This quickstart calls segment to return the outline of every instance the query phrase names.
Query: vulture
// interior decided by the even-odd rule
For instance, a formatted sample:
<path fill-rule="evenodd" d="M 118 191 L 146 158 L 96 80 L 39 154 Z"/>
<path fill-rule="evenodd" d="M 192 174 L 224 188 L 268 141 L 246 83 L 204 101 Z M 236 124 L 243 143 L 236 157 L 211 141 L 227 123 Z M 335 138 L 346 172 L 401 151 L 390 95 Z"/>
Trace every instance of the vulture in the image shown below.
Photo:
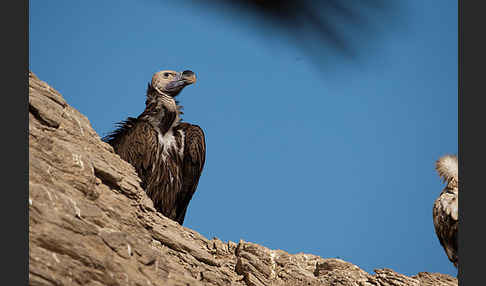
<path fill-rule="evenodd" d="M 190 69 L 180 72 L 165 70 L 154 74 L 148 86 L 146 94 L 145 109 L 137 118 L 129 117 L 125 120 L 116 124 L 116 129 L 102 139 L 112 146 L 117 154 L 123 159 L 133 165 L 141 180 L 141 186 L 152 200 L 157 211 L 182 225 L 184 220 L 188 205 L 196 189 L 205 161 L 205 139 L 203 131 L 198 125 L 181 122 L 182 108 L 175 98 L 186 86 L 196 82 L 196 75 Z"/>
<path fill-rule="evenodd" d="M 433 208 L 433 220 L 436 234 L 450 261 L 458 268 L 458 202 L 458 160 L 456 155 L 446 155 L 437 160 L 435 168 L 438 174 L 447 184 L 439 196 L 435 201 Z"/>

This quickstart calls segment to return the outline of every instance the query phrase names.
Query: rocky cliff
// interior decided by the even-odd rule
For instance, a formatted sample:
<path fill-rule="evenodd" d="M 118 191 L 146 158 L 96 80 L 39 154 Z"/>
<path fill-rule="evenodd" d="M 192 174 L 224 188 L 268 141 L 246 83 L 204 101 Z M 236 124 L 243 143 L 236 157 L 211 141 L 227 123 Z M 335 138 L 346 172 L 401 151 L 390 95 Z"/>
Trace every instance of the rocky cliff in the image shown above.
<path fill-rule="evenodd" d="M 373 276 L 352 264 L 339 259 L 327 259 L 311 254 L 289 254 L 281 250 L 272 250 L 250 242 L 224 242 L 216 238 L 209 240 L 198 233 L 166 218 L 155 210 L 151 201 L 140 187 L 139 180 L 133 167 L 119 158 L 108 144 L 102 142 L 86 117 L 69 105 L 58 92 L 29 72 L 29 285 L 252 285 L 458 285 L 457 279 L 448 275 L 423 272 L 411 277 L 397 273 L 390 269 L 378 269 Z"/>

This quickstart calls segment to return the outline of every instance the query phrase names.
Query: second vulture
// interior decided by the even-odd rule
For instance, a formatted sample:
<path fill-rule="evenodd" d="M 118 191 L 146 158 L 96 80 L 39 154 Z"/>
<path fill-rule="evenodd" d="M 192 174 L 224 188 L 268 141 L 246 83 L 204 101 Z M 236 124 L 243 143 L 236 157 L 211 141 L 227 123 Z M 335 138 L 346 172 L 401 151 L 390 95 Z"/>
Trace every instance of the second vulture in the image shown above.
<path fill-rule="evenodd" d="M 435 200 L 433 208 L 433 220 L 436 233 L 440 243 L 444 249 L 449 259 L 454 265 L 457 268 L 459 264 L 458 251 L 458 238 L 459 216 L 458 205 L 459 187 L 458 164 L 457 156 L 453 155 L 445 155 L 436 161 L 436 169 L 440 177 L 442 177 L 447 184 L 437 199 Z"/>

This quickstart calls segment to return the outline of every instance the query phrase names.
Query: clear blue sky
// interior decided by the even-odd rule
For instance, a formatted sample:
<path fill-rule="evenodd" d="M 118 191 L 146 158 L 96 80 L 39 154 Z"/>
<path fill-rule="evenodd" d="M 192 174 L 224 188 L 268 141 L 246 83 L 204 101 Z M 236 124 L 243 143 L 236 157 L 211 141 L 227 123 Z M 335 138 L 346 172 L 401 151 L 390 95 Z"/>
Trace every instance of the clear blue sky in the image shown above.
<path fill-rule="evenodd" d="M 205 130 L 207 147 L 206 164 L 197 191 L 190 204 L 184 225 L 204 235 L 237 242 L 241 239 L 291 253 L 304 252 L 326 257 L 340 257 L 372 273 L 373 269 L 387 267 L 408 275 L 423 271 L 447 273 L 455 276 L 457 272 L 447 258 L 435 234 L 432 219 L 432 204 L 444 186 L 434 170 L 434 161 L 446 153 L 457 153 L 458 143 L 457 22 L 457 1 L 403 0 L 391 24 L 374 16 L 377 36 L 360 46 L 360 60 L 349 59 L 323 45 L 319 61 L 307 56 L 296 44 L 272 28 L 261 27 L 250 17 L 240 18 L 185 1 L 78 1 L 30 0 L 30 69 L 42 79 L 61 92 L 70 104 L 88 117 L 94 129 L 102 136 L 113 129 L 114 123 L 143 112 L 146 87 L 153 73 L 161 69 L 194 70 L 199 82 L 186 88 L 179 97 L 185 111 L 184 120 L 201 126 Z"/>

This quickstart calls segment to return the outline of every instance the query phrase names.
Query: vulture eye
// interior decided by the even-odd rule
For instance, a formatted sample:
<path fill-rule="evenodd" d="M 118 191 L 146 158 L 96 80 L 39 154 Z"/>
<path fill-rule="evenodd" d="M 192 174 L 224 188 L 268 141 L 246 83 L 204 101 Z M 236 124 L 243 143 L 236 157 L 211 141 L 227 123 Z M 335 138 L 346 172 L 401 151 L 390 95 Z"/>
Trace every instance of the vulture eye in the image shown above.
<path fill-rule="evenodd" d="M 164 73 L 164 77 L 167 78 L 169 77 L 170 73 L 166 73 L 168 72 Z"/>

